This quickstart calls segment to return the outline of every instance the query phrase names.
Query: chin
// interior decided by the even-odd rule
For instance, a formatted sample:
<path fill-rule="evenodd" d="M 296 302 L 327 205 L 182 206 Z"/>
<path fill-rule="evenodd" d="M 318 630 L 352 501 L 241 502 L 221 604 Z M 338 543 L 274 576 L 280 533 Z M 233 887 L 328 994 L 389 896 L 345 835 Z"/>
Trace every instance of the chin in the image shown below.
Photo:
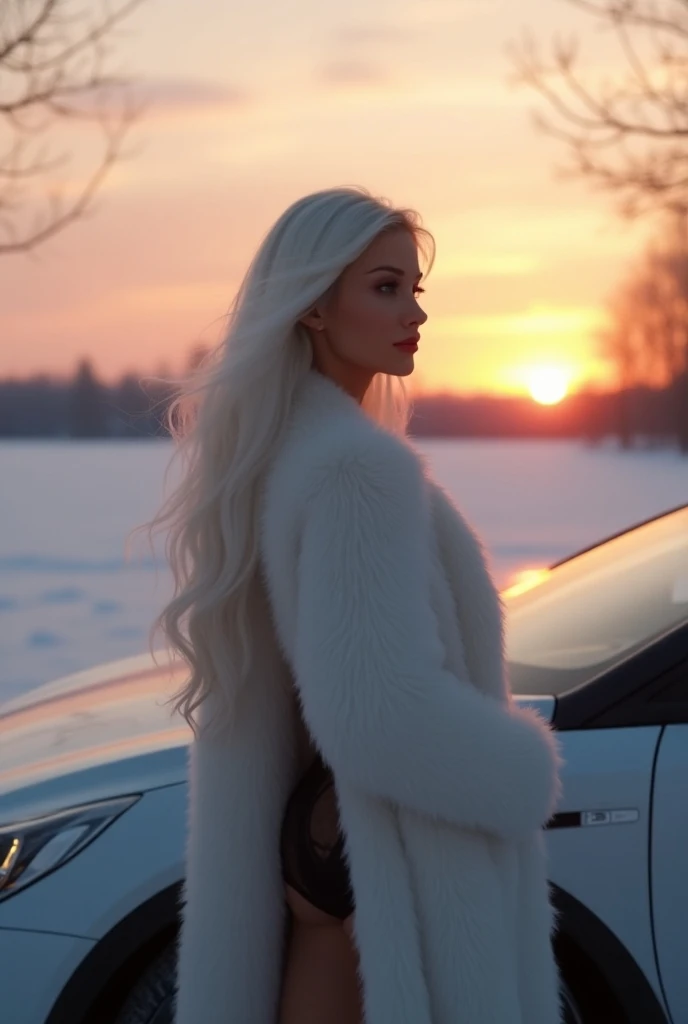
<path fill-rule="evenodd" d="M 389 373 L 399 377 L 403 377 L 411 375 L 415 368 L 414 357 L 414 353 L 405 353 L 403 360 L 396 361 L 396 365 L 388 371 Z"/>
<path fill-rule="evenodd" d="M 413 373 L 415 368 L 412 362 L 409 361 L 407 364 L 397 364 L 393 366 L 387 366 L 381 367 L 375 372 L 386 376 L 399 377 L 405 377 L 409 376 Z"/>

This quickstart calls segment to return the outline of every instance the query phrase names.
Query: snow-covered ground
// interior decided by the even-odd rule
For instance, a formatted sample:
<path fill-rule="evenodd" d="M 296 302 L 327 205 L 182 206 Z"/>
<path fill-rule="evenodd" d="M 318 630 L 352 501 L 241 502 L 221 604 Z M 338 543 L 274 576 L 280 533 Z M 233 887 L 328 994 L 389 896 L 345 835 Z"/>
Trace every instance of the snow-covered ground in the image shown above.
<path fill-rule="evenodd" d="M 169 441 L 121 442 L 2 442 L 0 453 L 0 701 L 43 682 L 101 662 L 146 651 L 149 626 L 169 593 L 170 577 L 159 554 L 156 560 L 141 539 L 128 563 L 123 548 L 128 531 L 153 515 L 163 495 L 163 474 L 171 453 Z M 688 461 L 675 452 L 619 451 L 612 444 L 593 448 L 574 442 L 476 441 L 433 440 L 417 442 L 437 475 L 484 539 L 498 585 L 505 586 L 521 571 L 542 566 L 629 525 L 688 500 Z"/>

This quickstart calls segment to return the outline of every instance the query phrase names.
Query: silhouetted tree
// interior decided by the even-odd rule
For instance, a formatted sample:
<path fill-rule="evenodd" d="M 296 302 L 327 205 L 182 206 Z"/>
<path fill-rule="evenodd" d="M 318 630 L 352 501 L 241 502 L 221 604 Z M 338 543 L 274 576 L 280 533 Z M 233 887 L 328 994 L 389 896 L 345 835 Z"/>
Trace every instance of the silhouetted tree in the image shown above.
<path fill-rule="evenodd" d="M 84 358 L 79 364 L 71 389 L 69 407 L 69 433 L 74 438 L 92 438 L 108 436 L 108 420 L 106 404 L 106 393 L 102 384 L 97 380 L 90 361 Z"/>
<path fill-rule="evenodd" d="M 631 386 L 641 384 L 654 384 L 664 389 L 667 409 L 667 425 L 683 451 L 688 451 L 688 295 L 688 253 L 681 237 L 672 231 L 663 240 L 652 243 L 619 287 L 609 304 L 608 323 L 599 334 L 600 350 L 617 368 L 619 391 L 619 431 L 623 444 L 629 444 L 633 429 L 627 404 Z"/>
<path fill-rule="evenodd" d="M 151 399 L 146 393 L 139 378 L 133 372 L 123 376 L 114 390 L 111 401 L 111 406 L 114 420 L 113 427 L 115 433 L 119 436 L 149 436 L 151 432 L 152 421 L 151 410 Z"/>
<path fill-rule="evenodd" d="M 63 382 L 54 380 L 45 374 L 37 374 L 26 380 L 17 380 L 11 379 L 0 382 L 0 437 L 30 437 L 65 436 L 67 432 L 66 414 L 67 410 L 67 390 Z"/>

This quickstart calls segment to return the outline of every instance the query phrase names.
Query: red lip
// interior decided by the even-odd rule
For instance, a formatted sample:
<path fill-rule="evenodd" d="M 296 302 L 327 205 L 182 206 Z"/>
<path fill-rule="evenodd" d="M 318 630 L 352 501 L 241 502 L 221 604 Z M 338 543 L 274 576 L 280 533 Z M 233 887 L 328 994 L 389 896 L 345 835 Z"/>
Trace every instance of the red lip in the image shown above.
<path fill-rule="evenodd" d="M 414 350 L 418 347 L 418 343 L 420 339 L 419 334 L 397 343 L 394 343 L 394 347 L 413 348 Z"/>

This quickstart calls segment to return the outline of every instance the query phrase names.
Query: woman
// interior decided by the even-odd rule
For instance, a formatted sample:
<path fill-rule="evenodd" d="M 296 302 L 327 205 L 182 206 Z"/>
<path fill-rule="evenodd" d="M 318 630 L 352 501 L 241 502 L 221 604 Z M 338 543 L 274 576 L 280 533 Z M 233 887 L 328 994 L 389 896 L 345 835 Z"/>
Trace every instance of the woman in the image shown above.
<path fill-rule="evenodd" d="M 414 342 L 427 318 L 419 303 L 419 250 L 432 239 L 413 211 L 398 209 L 361 188 L 346 187 L 306 195 L 286 210 L 263 240 L 236 297 L 224 343 L 200 369 L 198 382 L 178 401 L 173 421 L 187 472 L 156 522 L 170 526 L 168 549 L 177 589 L 158 622 L 192 671 L 175 704 L 195 730 L 190 752 L 189 834 L 178 963 L 176 1024 L 533 1024 L 557 1024 L 561 1019 L 542 831 L 558 800 L 560 759 L 552 732 L 541 718 L 511 701 L 504 667 L 502 608 L 479 540 L 406 438 L 408 411 L 401 380 L 414 370 Z"/>

